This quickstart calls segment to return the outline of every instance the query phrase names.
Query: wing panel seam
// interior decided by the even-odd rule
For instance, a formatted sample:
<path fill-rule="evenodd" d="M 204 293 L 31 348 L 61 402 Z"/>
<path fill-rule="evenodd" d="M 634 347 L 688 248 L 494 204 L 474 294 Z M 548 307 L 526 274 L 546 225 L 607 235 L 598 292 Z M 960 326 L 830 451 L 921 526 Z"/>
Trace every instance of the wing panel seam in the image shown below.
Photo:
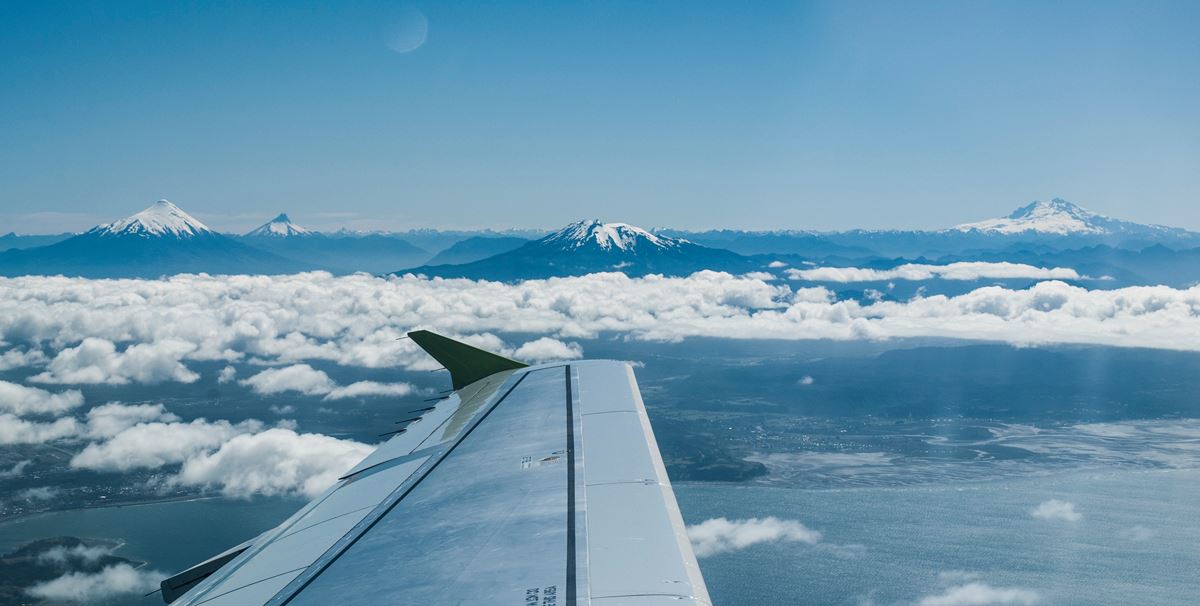
<path fill-rule="evenodd" d="M 337 551 L 310 574 L 303 574 L 298 578 L 305 578 L 300 584 L 289 592 L 286 586 L 267 604 L 287 605 L 326 570 L 391 511 L 444 461 L 448 458 L 450 454 L 470 436 L 474 431 L 523 381 L 530 373 L 545 369 L 538 369 L 522 373 L 511 386 L 466 429 L 453 444 L 441 452 L 437 459 L 432 461 L 424 471 L 415 475 L 415 480 L 408 482 L 406 488 L 402 483 L 402 493 L 389 503 L 383 504 L 382 510 L 366 515 L 371 520 L 348 541 L 340 546 L 336 543 L 324 554 L 315 561 L 320 561 L 332 552 Z"/>

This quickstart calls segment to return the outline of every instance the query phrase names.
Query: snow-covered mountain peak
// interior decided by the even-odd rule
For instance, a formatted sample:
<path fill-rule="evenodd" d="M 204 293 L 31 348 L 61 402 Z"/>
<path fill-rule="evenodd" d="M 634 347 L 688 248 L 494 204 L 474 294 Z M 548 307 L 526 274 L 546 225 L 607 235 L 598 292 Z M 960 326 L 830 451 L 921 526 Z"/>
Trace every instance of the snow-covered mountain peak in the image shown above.
<path fill-rule="evenodd" d="M 606 223 L 593 219 L 573 223 L 543 238 L 542 242 L 566 250 L 589 249 L 599 249 L 605 251 L 614 251 L 633 252 L 640 248 L 650 247 L 664 249 L 677 247 L 684 240 L 656 235 L 642 228 L 623 223 Z"/>
<path fill-rule="evenodd" d="M 145 237 L 164 237 L 189 238 L 215 234 L 211 229 L 166 199 L 160 200 L 144 210 L 129 217 L 110 223 L 99 225 L 90 231 L 105 236 L 130 235 Z"/>
<path fill-rule="evenodd" d="M 974 230 L 993 233 L 1008 234 L 1031 232 L 1060 235 L 1079 234 L 1103 234 L 1110 233 L 1110 226 L 1122 222 L 1087 210 L 1071 202 L 1058 198 L 1047 201 L 1035 201 L 1018 209 L 1006 217 L 958 225 L 954 229 L 962 231 Z"/>
<path fill-rule="evenodd" d="M 280 214 L 267 223 L 247 233 L 246 237 L 287 237 L 312 235 L 314 232 L 298 225 L 292 222 L 285 212 Z"/>

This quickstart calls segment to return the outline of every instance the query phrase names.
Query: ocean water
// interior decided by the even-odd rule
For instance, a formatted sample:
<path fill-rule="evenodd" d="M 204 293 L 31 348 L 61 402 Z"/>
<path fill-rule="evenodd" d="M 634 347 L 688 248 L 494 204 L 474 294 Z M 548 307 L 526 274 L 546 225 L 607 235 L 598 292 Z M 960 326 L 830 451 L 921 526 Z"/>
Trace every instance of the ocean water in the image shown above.
<path fill-rule="evenodd" d="M 740 520 L 771 517 L 820 532 L 819 542 L 767 540 L 701 558 L 702 569 L 716 605 L 806 604 L 953 606 L 976 604 L 1200 604 L 1200 457 L 1199 356 L 1194 354 L 1085 349 L 1020 349 L 977 346 L 876 351 L 866 344 L 805 346 L 700 341 L 679 345 L 588 342 L 589 355 L 618 358 L 636 346 L 647 365 L 637 371 L 660 445 L 673 469 L 696 449 L 763 464 L 768 474 L 742 483 L 676 482 L 676 491 L 684 518 L 691 525 L 715 518 Z M 147 569 L 172 574 L 278 524 L 306 502 L 298 498 L 204 499 L 31 514 L 0 523 L 0 550 L 56 535 L 122 540 L 118 555 L 145 562 Z M 162 401 L 180 415 L 236 420 L 264 417 L 271 404 L 293 404 L 302 429 L 368 441 L 395 419 L 397 402 L 383 398 L 331 407 L 293 397 L 258 398 L 232 385 L 170 385 L 87 390 L 88 401 Z M 31 486 L 85 487 L 84 495 L 145 487 L 147 499 L 155 494 L 145 475 L 97 474 L 68 469 L 62 454 L 48 447 L 31 454 L 16 452 L 11 458 L 37 460 L 25 477 L 6 480 L 9 493 Z M 126 595 L 105 604 L 162 604 L 157 596 Z M 1037 518 L 1032 512 L 1049 501 L 1069 514 Z M 338 381 L 387 380 L 385 375 L 341 376 Z"/>
<path fill-rule="evenodd" d="M 118 556 L 145 562 L 147 570 L 173 574 L 275 526 L 304 505 L 305 500 L 290 498 L 261 498 L 249 499 L 208 498 L 183 501 L 171 501 L 124 506 L 68 510 L 26 516 L 0 523 L 0 553 L 5 553 L 26 542 L 49 537 L 62 536 L 118 539 L 124 544 L 113 553 Z M 115 598 L 105 604 L 162 605 L 161 597 L 156 594 L 148 596 L 128 595 Z"/>
<path fill-rule="evenodd" d="M 1127 604 L 1192 605 L 1200 594 L 1200 469 L 1092 469 L 1019 478 L 913 486 L 801 489 L 759 485 L 680 483 L 674 487 L 684 518 L 690 525 L 721 516 L 732 520 L 769 517 L 798 521 L 822 534 L 819 543 L 766 542 L 700 559 L 713 602 L 724 605 L 797 604 L 866 605 L 917 604 L 971 583 L 1016 596 L 1036 595 L 1038 604 L 1078 605 Z M 175 571 L 273 526 L 304 504 L 302 500 L 278 498 L 239 500 L 217 498 L 59 512 L 30 516 L 0 524 L 0 549 L 9 549 L 25 541 L 56 535 L 119 537 L 126 541 L 116 554 L 145 561 L 152 570 Z M 1071 502 L 1080 516 L 1076 521 L 1035 518 L 1030 511 L 1051 498 Z M 157 595 L 120 597 L 111 604 L 162 604 Z"/>
<path fill-rule="evenodd" d="M 770 516 L 798 521 L 823 534 L 820 543 L 767 542 L 701 559 L 701 566 L 714 602 L 727 605 L 778 604 L 923 604 L 1192 605 L 1200 602 L 1200 469 L 1122 469 L 1102 468 L 1015 478 L 907 486 L 814 489 L 686 483 L 674 487 L 685 519 L 690 525 L 715 517 L 738 519 Z M 1070 502 L 1080 517 L 1075 521 L 1037 518 L 1031 512 L 1041 503 L 1054 499 Z M 990 601 L 967 601 L 970 592 L 994 598 Z"/>

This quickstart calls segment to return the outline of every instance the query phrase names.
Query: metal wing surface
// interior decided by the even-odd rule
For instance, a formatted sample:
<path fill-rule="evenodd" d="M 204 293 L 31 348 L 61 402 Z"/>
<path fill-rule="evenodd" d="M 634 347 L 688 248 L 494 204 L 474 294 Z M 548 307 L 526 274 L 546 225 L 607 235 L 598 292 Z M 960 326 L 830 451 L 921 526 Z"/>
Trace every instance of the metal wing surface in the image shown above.
<path fill-rule="evenodd" d="M 529 367 L 423 331 L 411 335 L 451 371 L 457 390 L 424 411 L 326 491 L 278 527 L 163 582 L 163 598 L 176 606 L 225 605 L 509 604 L 527 606 L 710 604 L 631 367 L 619 361 L 585 361 Z M 478 379 L 480 363 L 490 373 Z"/>

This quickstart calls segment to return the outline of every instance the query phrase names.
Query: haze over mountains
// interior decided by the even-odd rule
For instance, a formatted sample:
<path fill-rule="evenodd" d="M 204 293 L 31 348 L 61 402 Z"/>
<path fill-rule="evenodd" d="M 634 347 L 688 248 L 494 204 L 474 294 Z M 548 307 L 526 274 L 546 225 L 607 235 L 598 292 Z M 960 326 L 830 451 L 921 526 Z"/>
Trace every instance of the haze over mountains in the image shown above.
<path fill-rule="evenodd" d="M 0 236 L 0 275 L 62 275 L 100 278 L 129 277 L 151 278 L 178 273 L 263 274 L 323 270 L 335 273 L 405 274 L 507 281 L 613 271 L 632 275 L 686 275 L 705 269 L 735 273 L 766 272 L 778 279 L 837 285 L 851 294 L 887 289 L 891 296 L 906 296 L 930 282 L 942 282 L 939 292 L 953 292 L 991 282 L 1017 287 L 1047 277 L 1085 282 L 1096 289 L 1132 284 L 1190 285 L 1200 279 L 1200 234 L 1179 228 L 1140 224 L 1101 215 L 1061 199 L 1027 204 L 1006 216 L 933 231 L 850 230 L 845 232 L 712 230 L 694 233 L 668 229 L 648 230 L 628 224 L 583 220 L 546 235 L 536 232 L 484 232 L 421 230 L 399 233 L 320 232 L 300 226 L 283 213 L 244 235 L 221 235 L 165 199 L 140 212 L 72 236 Z M 1020 264 L 979 272 L 970 279 L 936 266 L 952 264 Z M 854 268 L 856 272 L 812 272 L 811 268 Z M 928 274 L 922 284 L 895 284 Z"/>
<path fill-rule="evenodd" d="M 1062 250 L 1100 245 L 1137 250 L 1160 243 L 1176 250 L 1200 247 L 1200 233 L 1179 228 L 1134 223 L 1094 213 L 1066 200 L 1056 198 L 1050 201 L 1036 201 L 1017 209 L 1005 217 L 964 224 L 940 230 L 850 230 L 839 232 L 823 232 L 799 230 L 752 232 L 737 230 L 710 230 L 698 232 L 662 230 L 665 234 L 686 237 L 700 244 L 724 247 L 743 254 L 784 253 L 812 256 L 863 256 L 868 255 L 935 258 L 945 255 L 958 255 L 1009 249 L 1034 248 Z"/>
<path fill-rule="evenodd" d="M 351 273 L 358 271 L 381 273 L 417 264 L 429 258 L 431 253 L 410 243 L 403 239 L 389 234 L 365 234 L 337 233 L 330 235 L 308 229 L 293 223 L 285 213 L 281 213 L 272 220 L 236 239 L 245 244 L 306 265 L 315 269 L 322 269 L 338 273 Z"/>

